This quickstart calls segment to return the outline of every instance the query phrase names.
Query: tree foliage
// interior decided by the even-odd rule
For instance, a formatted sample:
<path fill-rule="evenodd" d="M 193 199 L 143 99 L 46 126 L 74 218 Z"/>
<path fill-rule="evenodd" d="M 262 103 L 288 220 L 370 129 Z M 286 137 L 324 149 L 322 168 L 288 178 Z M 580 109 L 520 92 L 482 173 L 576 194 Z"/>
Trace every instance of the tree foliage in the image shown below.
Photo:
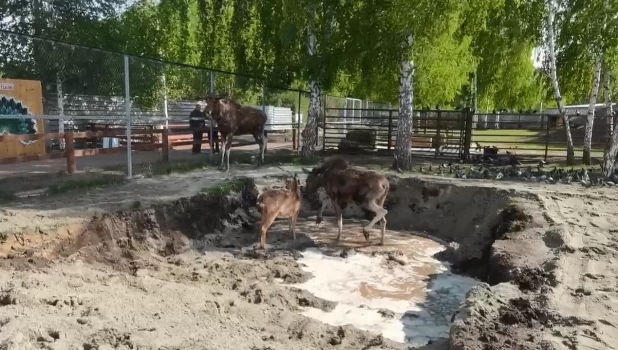
<path fill-rule="evenodd" d="M 346 0 L 322 1 L 290 0 L 138 0 L 125 10 L 126 0 L 88 0 L 64 1 L 38 0 L 7 0 L 0 4 L 1 27 L 12 31 L 40 36 L 191 65 L 244 73 L 242 77 L 219 73 L 214 76 L 217 91 L 230 93 L 247 103 L 260 103 L 264 85 L 307 89 L 309 77 L 317 76 L 327 92 L 377 101 L 397 103 L 398 80 L 398 62 L 402 53 L 400 43 L 408 32 L 415 36 L 414 48 L 408 53 L 415 63 L 415 107 L 468 105 L 473 72 L 477 72 L 479 108 L 484 109 L 535 109 L 539 104 L 551 100 L 546 79 L 531 61 L 533 49 L 541 44 L 544 5 L 542 0 L 468 0 L 464 1 Z M 122 57 L 86 50 L 42 43 L 33 44 L 22 37 L 3 37 L 0 46 L 2 57 L 0 69 L 8 76 L 40 79 L 52 85 L 60 72 L 68 93 L 122 94 Z M 565 0 L 557 19 L 558 74 L 562 77 L 565 100 L 581 103 L 589 94 L 593 62 L 590 47 L 603 47 L 607 67 L 616 72 L 617 61 L 615 35 L 602 35 L 598 19 L 616 9 L 616 2 L 604 0 Z M 193 98 L 210 90 L 210 72 L 141 59 L 131 59 L 132 92 L 152 102 L 163 87 L 161 77 L 165 76 L 167 94 L 171 99 Z M 310 58 L 306 49 L 307 28 L 315 29 L 318 55 Z M 266 100 L 281 100 L 273 88 L 266 92 Z"/>

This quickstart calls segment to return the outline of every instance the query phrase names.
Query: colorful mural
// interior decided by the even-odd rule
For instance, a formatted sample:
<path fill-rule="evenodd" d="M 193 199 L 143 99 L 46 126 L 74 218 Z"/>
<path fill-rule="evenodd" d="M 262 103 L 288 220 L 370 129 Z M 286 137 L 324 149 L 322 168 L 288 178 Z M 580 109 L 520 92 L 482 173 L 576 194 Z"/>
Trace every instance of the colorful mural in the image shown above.
<path fill-rule="evenodd" d="M 15 135 L 32 134 L 37 134 L 37 125 L 35 119 L 22 117 L 17 117 L 15 118 L 0 118 L 0 134 L 11 134 Z M 25 116 L 30 115 L 28 108 L 23 103 L 8 96 L 0 96 L 0 115 L 21 115 Z M 37 142 L 35 139 L 31 141 L 19 141 L 24 145 L 28 145 Z"/>

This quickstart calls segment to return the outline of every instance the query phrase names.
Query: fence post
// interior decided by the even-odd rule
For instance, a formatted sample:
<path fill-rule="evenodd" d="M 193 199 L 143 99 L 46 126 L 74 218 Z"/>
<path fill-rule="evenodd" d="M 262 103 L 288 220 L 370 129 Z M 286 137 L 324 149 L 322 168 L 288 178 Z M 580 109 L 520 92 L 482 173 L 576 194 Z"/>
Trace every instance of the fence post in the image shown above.
<path fill-rule="evenodd" d="M 433 156 L 438 157 L 441 144 L 441 111 L 442 110 L 438 109 L 437 114 L 437 119 L 436 136 L 435 155 Z"/>
<path fill-rule="evenodd" d="M 213 129 L 213 125 L 214 121 L 211 114 L 209 124 L 209 144 L 210 148 L 209 157 L 210 157 L 209 162 L 213 162 L 212 161 L 214 154 L 214 148 L 215 142 L 213 139 L 214 132 Z M 215 81 L 214 72 L 210 70 L 210 94 L 214 96 L 215 90 Z"/>
<path fill-rule="evenodd" d="M 61 118 L 64 117 L 65 112 L 64 111 L 64 103 L 62 85 L 62 81 L 58 72 L 56 78 L 57 97 L 58 109 L 58 113 Z M 58 133 L 65 133 L 64 121 L 63 119 L 58 119 Z M 63 139 L 59 140 L 59 145 L 61 150 L 64 150 L 66 146 L 64 137 Z"/>
<path fill-rule="evenodd" d="M 72 132 L 68 133 L 64 133 L 65 149 L 65 154 L 67 165 L 67 170 L 68 174 L 74 174 L 76 170 L 75 152 L 74 145 L 74 136 Z"/>
<path fill-rule="evenodd" d="M 473 112 L 468 107 L 466 110 L 465 131 L 464 142 L 464 146 L 463 159 L 465 160 L 469 159 L 470 149 L 472 134 L 472 130 Z"/>
<path fill-rule="evenodd" d="M 300 148 L 301 140 L 301 136 L 300 138 L 301 130 L 300 132 L 301 127 L 301 123 L 302 119 L 300 111 L 301 111 L 301 92 L 299 89 L 298 96 L 298 112 L 297 129 L 297 136 L 298 140 L 297 143 L 297 147 Z"/>
<path fill-rule="evenodd" d="M 131 150 L 132 146 L 131 133 L 131 108 L 130 91 L 129 68 L 129 56 L 124 54 L 124 68 L 125 102 L 126 133 L 127 141 L 127 176 L 129 179 L 132 178 L 132 157 Z"/>
<path fill-rule="evenodd" d="M 323 134 L 322 138 L 323 148 L 323 152 L 325 152 L 326 138 L 326 114 L 326 96 L 324 93 L 323 116 Z M 317 133 L 316 134 L 316 146 L 317 144 L 317 138 L 318 140 Z M 317 125 L 316 128 L 317 130 Z"/>
<path fill-rule="evenodd" d="M 549 115 L 545 115 L 541 118 L 545 120 L 546 127 L 545 144 L 544 160 L 546 161 L 547 160 L 548 152 L 549 141 L 550 133 L 550 119 Z"/>
<path fill-rule="evenodd" d="M 387 150 L 390 151 L 392 147 L 391 148 L 392 136 L 392 110 L 389 109 L 388 124 L 388 132 L 387 139 L 388 137 L 387 146 Z"/>
<path fill-rule="evenodd" d="M 162 135 L 162 156 L 164 164 L 169 162 L 169 128 L 168 130 L 167 128 L 163 130 Z"/>
<path fill-rule="evenodd" d="M 161 74 L 161 85 L 163 85 L 163 116 L 165 119 L 165 128 L 169 128 L 170 126 L 170 118 L 167 109 L 167 83 L 165 79 L 165 73 Z"/>
<path fill-rule="evenodd" d="M 320 102 L 322 103 L 321 109 L 322 109 L 323 124 L 324 122 L 325 124 L 326 113 L 325 115 L 326 96 L 325 94 L 321 94 Z M 319 127 L 317 122 L 316 125 L 316 131 L 315 129 L 316 139 L 315 144 L 316 146 L 319 145 Z M 324 149 L 324 144 L 325 142 L 323 138 L 323 140 L 323 151 Z"/>

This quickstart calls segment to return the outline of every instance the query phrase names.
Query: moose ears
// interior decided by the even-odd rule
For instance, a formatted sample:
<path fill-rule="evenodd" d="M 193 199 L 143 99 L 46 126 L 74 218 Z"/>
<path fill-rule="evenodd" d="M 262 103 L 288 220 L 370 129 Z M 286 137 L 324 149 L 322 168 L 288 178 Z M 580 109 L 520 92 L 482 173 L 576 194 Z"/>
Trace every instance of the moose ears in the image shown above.
<path fill-rule="evenodd" d="M 309 174 L 312 172 L 307 169 L 303 167 L 302 170 L 304 173 Z"/>

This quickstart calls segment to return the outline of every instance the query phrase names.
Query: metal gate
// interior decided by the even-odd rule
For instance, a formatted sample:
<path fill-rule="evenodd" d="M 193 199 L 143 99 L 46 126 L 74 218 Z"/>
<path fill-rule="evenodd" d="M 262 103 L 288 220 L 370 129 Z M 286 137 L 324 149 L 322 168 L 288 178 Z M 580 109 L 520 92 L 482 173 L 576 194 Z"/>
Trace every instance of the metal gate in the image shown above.
<path fill-rule="evenodd" d="M 392 109 L 339 108 L 325 108 L 325 112 L 322 126 L 323 150 L 341 153 L 354 153 L 371 151 L 390 153 L 395 147 L 398 118 L 398 110 Z M 472 112 L 468 110 L 443 111 L 439 110 L 414 111 L 413 120 L 413 131 L 410 143 L 412 154 L 416 156 L 438 156 L 458 158 L 468 158 L 471 138 Z"/>

